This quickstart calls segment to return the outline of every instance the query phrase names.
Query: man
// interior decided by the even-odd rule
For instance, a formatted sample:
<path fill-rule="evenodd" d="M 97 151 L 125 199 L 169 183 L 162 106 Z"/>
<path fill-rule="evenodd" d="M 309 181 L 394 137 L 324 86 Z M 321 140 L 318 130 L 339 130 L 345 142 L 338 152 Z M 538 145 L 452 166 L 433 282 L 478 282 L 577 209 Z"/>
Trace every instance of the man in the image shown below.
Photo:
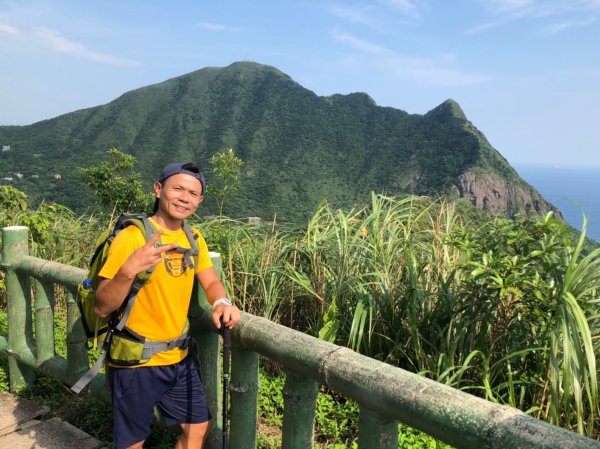
<path fill-rule="evenodd" d="M 126 330 L 152 341 L 163 342 L 176 339 L 186 331 L 187 315 L 195 275 L 205 292 L 208 301 L 213 307 L 212 318 L 216 327 L 220 329 L 221 323 L 231 329 L 240 319 L 240 311 L 227 298 L 226 292 L 210 259 L 206 243 L 200 233 L 195 229 L 199 253 L 193 271 L 180 250 L 191 246 L 182 226 L 183 220 L 191 216 L 203 200 L 206 182 L 196 166 L 190 163 L 174 163 L 166 166 L 154 187 L 156 198 L 154 212 L 149 219 L 157 230 L 147 243 L 138 227 L 129 226 L 116 236 L 111 246 L 108 258 L 100 273 L 102 279 L 95 295 L 95 312 L 103 317 L 118 309 L 126 298 L 138 274 L 154 267 L 152 274 L 139 292 L 126 325 Z M 115 448 L 120 449 L 141 448 L 150 431 L 154 405 L 158 406 L 167 425 L 181 425 L 182 434 L 176 445 L 176 449 L 201 449 L 210 427 L 210 416 L 198 372 L 186 348 L 176 347 L 154 354 L 147 363 L 124 368 L 108 365 L 112 393 Z"/>

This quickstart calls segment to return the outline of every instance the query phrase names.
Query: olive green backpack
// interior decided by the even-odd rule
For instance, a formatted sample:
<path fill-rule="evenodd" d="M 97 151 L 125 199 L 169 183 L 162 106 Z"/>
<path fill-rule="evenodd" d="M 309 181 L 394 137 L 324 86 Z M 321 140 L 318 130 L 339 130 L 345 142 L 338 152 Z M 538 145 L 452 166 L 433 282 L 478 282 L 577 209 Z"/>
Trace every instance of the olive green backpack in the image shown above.
<path fill-rule="evenodd" d="M 95 293 L 101 280 L 99 273 L 107 260 L 110 246 L 116 235 L 123 229 L 131 225 L 135 226 L 143 233 L 146 243 L 156 230 L 146 214 L 122 214 L 117 219 L 113 226 L 108 228 L 97 240 L 94 253 L 90 259 L 88 276 L 78 286 L 76 301 L 79 309 L 88 344 L 91 349 L 99 349 L 103 351 L 95 364 L 70 389 L 78 394 L 98 374 L 103 363 L 107 356 L 110 363 L 117 366 L 131 366 L 145 363 L 156 353 L 179 347 L 186 348 L 190 340 L 187 323 L 180 337 L 172 340 L 159 342 L 151 341 L 129 329 L 125 326 L 138 293 L 152 274 L 154 267 L 144 272 L 138 274 L 127 297 L 120 308 L 106 317 L 99 317 L 94 311 L 94 301 Z M 183 229 L 190 243 L 190 249 L 179 248 L 173 251 L 182 253 L 186 267 L 193 270 L 198 259 L 198 247 L 195 234 L 184 221 Z M 158 247 L 162 244 L 160 238 L 155 245 Z"/>

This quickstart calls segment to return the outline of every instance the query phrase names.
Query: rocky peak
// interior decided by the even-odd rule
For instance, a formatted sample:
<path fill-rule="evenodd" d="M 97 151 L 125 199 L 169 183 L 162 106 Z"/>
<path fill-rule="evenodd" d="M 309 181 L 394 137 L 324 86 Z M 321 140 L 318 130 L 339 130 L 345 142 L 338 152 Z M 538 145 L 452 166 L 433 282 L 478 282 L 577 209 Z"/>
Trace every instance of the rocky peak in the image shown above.
<path fill-rule="evenodd" d="M 460 196 L 468 200 L 477 208 L 498 216 L 513 216 L 525 210 L 532 210 L 544 214 L 550 211 L 554 211 L 556 217 L 563 219 L 557 208 L 543 198 L 541 194 L 534 189 L 525 185 L 512 182 L 489 173 L 477 175 L 469 171 L 460 176 L 457 184 Z"/>

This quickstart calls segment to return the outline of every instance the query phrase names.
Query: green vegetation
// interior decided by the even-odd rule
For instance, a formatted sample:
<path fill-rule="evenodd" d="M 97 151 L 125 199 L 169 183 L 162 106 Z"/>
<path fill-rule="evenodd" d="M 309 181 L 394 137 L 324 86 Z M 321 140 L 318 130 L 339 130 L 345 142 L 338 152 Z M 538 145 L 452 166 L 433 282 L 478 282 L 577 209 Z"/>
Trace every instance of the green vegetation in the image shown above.
<path fill-rule="evenodd" d="M 175 161 L 192 161 L 197 163 L 207 177 L 208 186 L 219 184 L 219 174 L 211 172 L 211 158 L 232 147 L 245 163 L 239 177 L 239 194 L 227 200 L 227 214 L 234 217 L 257 216 L 269 219 L 277 215 L 278 221 L 301 223 L 313 214 L 324 198 L 335 208 L 348 208 L 368 202 L 370 191 L 391 195 L 404 194 L 433 195 L 458 191 L 460 176 L 467 172 L 491 174 L 500 181 L 523 190 L 525 197 L 536 192 L 523 182 L 505 160 L 467 119 L 456 102 L 448 100 L 424 115 L 410 114 L 393 108 L 377 106 L 365 93 L 319 97 L 274 68 L 249 62 L 239 62 L 222 69 L 208 68 L 126 93 L 108 104 L 74 112 L 27 126 L 0 126 L 0 142 L 11 147 L 11 151 L 3 152 L 0 179 L 7 177 L 14 181 L 1 181 L 15 186 L 29 195 L 33 206 L 44 200 L 64 204 L 78 213 L 85 213 L 95 201 L 95 187 L 81 180 L 77 167 L 97 167 L 107 148 L 117 148 L 139 160 L 140 178 L 131 181 L 140 183 L 143 192 L 149 192 L 153 181 L 167 163 Z M 122 162 L 118 160 L 95 171 L 95 182 L 102 183 Z M 221 210 L 222 197 L 208 195 L 205 202 L 211 210 Z M 525 206 L 514 194 L 508 214 L 523 211 Z M 122 201 L 138 200 L 137 196 L 123 195 L 132 184 L 122 183 Z M 544 213 L 551 207 L 542 200 L 538 207 Z M 115 196 L 100 203 L 115 203 Z"/>
<path fill-rule="evenodd" d="M 334 449 L 357 448 L 358 420 L 358 404 L 351 400 L 347 400 L 334 392 L 330 392 L 322 387 L 317 398 L 315 417 L 315 447 Z M 258 443 L 258 448 L 269 449 L 276 449 L 281 447 L 281 430 L 283 422 L 283 387 L 286 378 L 282 375 L 271 376 L 261 369 L 259 379 L 260 385 L 258 402 L 259 428 L 261 432 Z M 404 425 L 399 425 L 399 448 L 414 449 L 440 449 L 451 447 L 436 440 L 426 434 Z"/>
<path fill-rule="evenodd" d="M 88 168 L 83 168 L 79 170 L 86 184 L 94 193 L 104 211 L 116 213 L 139 211 L 150 211 L 154 198 L 154 194 L 143 191 L 140 179 L 140 174 L 133 170 L 136 163 L 136 158 L 121 152 L 115 148 L 108 149 L 109 160 Z M 94 211 L 96 207 L 90 207 Z"/>
<path fill-rule="evenodd" d="M 207 191 L 209 195 L 214 195 L 218 206 L 219 213 L 219 217 L 223 218 L 224 202 L 239 190 L 239 182 L 243 161 L 235 156 L 234 149 L 230 148 L 227 151 L 216 153 L 211 157 L 210 161 L 212 168 L 212 172 L 215 177 L 216 184 L 207 186 Z"/>
<path fill-rule="evenodd" d="M 222 252 L 225 281 L 230 294 L 242 309 L 270 319 L 498 403 L 511 405 L 542 419 L 595 438 L 600 438 L 597 367 L 600 350 L 600 320 L 598 295 L 600 284 L 600 249 L 582 249 L 586 232 L 574 239 L 570 229 L 551 214 L 542 217 L 524 216 L 514 220 L 484 216 L 463 202 L 433 201 L 425 197 L 372 195 L 370 206 L 346 211 L 322 204 L 304 227 L 289 227 L 275 223 L 249 225 L 226 219 L 195 223 L 206 237 L 212 250 Z M 65 207 L 56 207 L 55 216 L 32 237 L 36 252 L 46 258 L 83 267 L 103 223 L 76 216 Z M 317 438 L 326 447 L 349 447 L 356 438 L 356 407 L 349 401 L 334 394 L 319 399 Z M 280 378 L 263 375 L 262 382 L 271 386 L 261 393 L 261 447 L 275 447 L 278 435 L 274 430 L 281 415 Z M 13 205 L 13 209 L 0 212 L 0 225 L 14 224 L 25 216 L 45 216 L 46 210 L 23 208 L 24 195 L 12 189 L 3 189 L 0 202 Z M 403 447 L 435 447 L 435 441 L 412 430 L 402 433 Z M 45 384 L 35 392 L 53 389 Z M 56 243 L 63 238 L 69 239 L 61 247 Z"/>
<path fill-rule="evenodd" d="M 90 242 L 94 242 L 106 223 L 98 221 L 100 218 L 92 216 L 79 216 L 64 206 L 54 203 L 43 203 L 36 208 L 30 207 L 28 195 L 10 186 L 0 186 L 0 204 L 5 206 L 0 207 L 0 228 L 8 226 L 19 225 L 28 226 L 30 231 L 30 251 L 32 255 L 46 259 L 82 267 L 85 265 L 90 254 Z M 2 297 L 2 290 L 0 290 L 0 300 Z"/>
<path fill-rule="evenodd" d="M 598 301 L 600 250 L 594 250 L 583 258 L 581 251 L 585 235 L 573 242 L 569 228 L 549 214 L 542 218 L 524 217 L 514 221 L 498 218 L 471 223 L 469 214 L 462 215 L 455 205 L 416 197 L 395 198 L 374 196 L 370 207 L 348 213 L 323 205 L 304 229 L 289 230 L 276 226 L 261 228 L 210 223 L 201 225 L 212 245 L 223 254 L 227 280 L 233 298 L 246 310 L 373 357 L 502 404 L 513 405 L 533 415 L 587 435 L 598 435 L 597 357 L 600 331 Z"/>

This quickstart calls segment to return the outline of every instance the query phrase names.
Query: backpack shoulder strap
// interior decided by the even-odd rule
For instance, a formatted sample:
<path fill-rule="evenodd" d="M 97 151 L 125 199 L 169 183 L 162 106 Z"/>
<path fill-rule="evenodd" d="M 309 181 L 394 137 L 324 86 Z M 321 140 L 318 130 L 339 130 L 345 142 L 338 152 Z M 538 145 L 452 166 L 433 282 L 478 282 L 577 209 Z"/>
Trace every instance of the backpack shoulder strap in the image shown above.
<path fill-rule="evenodd" d="M 88 266 L 92 267 L 97 258 L 102 254 L 102 252 L 106 250 L 106 242 L 110 239 L 113 234 L 113 230 L 107 229 L 100 235 L 96 242 L 95 246 L 95 250 L 88 263 Z"/>
<path fill-rule="evenodd" d="M 147 214 L 122 214 L 119 218 L 117 222 L 118 228 L 124 228 L 129 225 L 133 225 L 137 227 L 142 233 L 146 241 L 156 232 L 156 228 L 149 219 Z"/>
<path fill-rule="evenodd" d="M 192 231 L 191 227 L 184 221 L 182 227 L 190 244 L 190 250 L 185 253 L 184 256 L 186 262 L 191 269 L 194 270 L 199 259 L 199 250 L 197 242 L 198 235 Z M 195 264 L 192 260 L 192 256 L 195 260 Z"/>
<path fill-rule="evenodd" d="M 140 290 L 147 281 L 154 270 L 155 266 L 153 266 L 143 273 L 139 273 L 136 277 L 129 293 L 123 304 L 121 311 L 121 316 L 116 325 L 115 329 L 122 331 L 130 315 L 135 301 Z M 146 214 L 122 214 L 127 215 L 123 222 L 124 227 L 128 225 L 134 225 L 142 232 L 145 242 L 149 240 L 156 230 L 156 227 L 151 223 Z M 160 237 L 156 244 L 157 247 L 162 244 Z"/>

